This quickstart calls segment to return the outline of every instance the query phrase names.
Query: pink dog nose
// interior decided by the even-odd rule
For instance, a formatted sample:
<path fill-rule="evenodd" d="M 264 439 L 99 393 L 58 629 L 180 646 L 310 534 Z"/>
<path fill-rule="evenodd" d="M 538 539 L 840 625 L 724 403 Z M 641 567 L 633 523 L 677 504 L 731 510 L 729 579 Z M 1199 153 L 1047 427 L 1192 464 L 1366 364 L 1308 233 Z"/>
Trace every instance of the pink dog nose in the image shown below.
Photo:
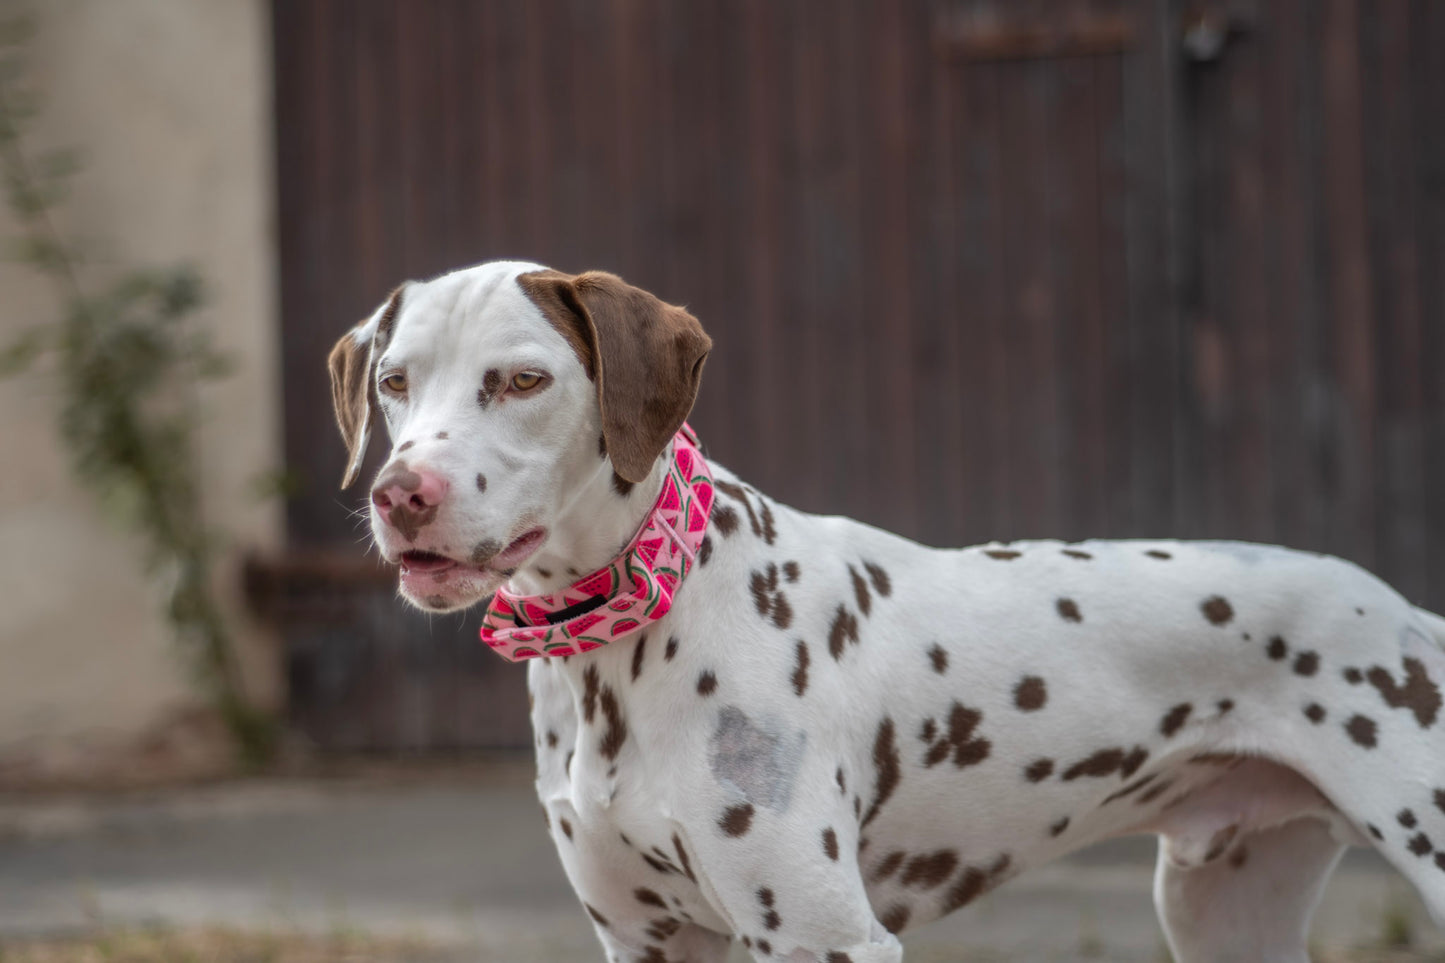
<path fill-rule="evenodd" d="M 414 469 L 403 463 L 397 463 L 378 480 L 371 494 L 373 506 L 409 540 L 413 540 L 418 530 L 432 521 L 449 488 L 447 480 L 437 473 L 424 469 Z"/>

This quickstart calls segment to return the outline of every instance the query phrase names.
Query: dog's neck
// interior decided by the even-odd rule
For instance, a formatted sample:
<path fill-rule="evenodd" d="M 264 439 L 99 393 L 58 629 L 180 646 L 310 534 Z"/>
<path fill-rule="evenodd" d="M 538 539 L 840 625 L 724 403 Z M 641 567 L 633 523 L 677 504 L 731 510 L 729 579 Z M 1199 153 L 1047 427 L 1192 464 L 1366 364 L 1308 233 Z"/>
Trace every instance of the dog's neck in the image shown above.
<path fill-rule="evenodd" d="M 625 485 L 619 485 L 610 459 L 601 459 L 564 506 L 543 547 L 509 580 L 510 588 L 519 594 L 540 595 L 555 592 L 612 561 L 639 530 L 659 497 L 672 455 L 670 444 L 654 463 L 647 477 L 624 491 Z"/>

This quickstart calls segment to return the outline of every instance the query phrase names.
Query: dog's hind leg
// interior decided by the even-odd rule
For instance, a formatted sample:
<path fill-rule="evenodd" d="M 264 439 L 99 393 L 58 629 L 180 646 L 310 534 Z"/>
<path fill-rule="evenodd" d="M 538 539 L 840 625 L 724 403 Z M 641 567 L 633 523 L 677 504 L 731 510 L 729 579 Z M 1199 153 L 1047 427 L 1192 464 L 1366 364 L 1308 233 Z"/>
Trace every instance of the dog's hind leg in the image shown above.
<path fill-rule="evenodd" d="M 1177 963 L 1309 963 L 1306 945 L 1309 923 L 1330 874 L 1345 847 L 1336 841 L 1323 820 L 1306 816 L 1281 825 L 1247 833 L 1216 858 L 1194 868 L 1181 868 L 1170 859 L 1162 838 L 1153 892 L 1160 921 Z"/>

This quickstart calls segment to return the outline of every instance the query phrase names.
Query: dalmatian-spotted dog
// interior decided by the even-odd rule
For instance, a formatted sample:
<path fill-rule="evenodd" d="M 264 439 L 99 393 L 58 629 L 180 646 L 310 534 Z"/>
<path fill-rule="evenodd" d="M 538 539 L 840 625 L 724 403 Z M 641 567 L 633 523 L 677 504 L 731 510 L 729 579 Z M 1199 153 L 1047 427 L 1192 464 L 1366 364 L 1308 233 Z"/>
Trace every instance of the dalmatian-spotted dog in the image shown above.
<path fill-rule="evenodd" d="M 1445 920 L 1445 718 L 1441 718 L 1445 624 L 1347 561 L 1247 543 L 1147 541 L 1031 542 L 937 551 L 845 518 L 813 516 L 782 506 L 694 452 L 685 425 L 710 343 L 696 319 L 607 273 L 563 274 L 532 264 L 501 261 L 406 285 L 336 345 L 330 360 L 338 420 L 351 454 L 345 483 L 354 480 L 378 413 L 395 445 L 372 490 L 371 530 L 385 558 L 400 565 L 401 594 L 426 611 L 455 611 L 496 596 L 483 633 L 503 655 L 528 657 L 541 801 L 564 867 L 611 961 L 721 961 L 736 939 L 758 960 L 879 963 L 903 958 L 895 933 L 962 907 L 1017 874 L 1106 837 L 1152 832 L 1161 838 L 1154 898 L 1176 960 L 1306 961 L 1306 924 L 1345 846 L 1373 845 L 1416 886 L 1438 922 Z"/>

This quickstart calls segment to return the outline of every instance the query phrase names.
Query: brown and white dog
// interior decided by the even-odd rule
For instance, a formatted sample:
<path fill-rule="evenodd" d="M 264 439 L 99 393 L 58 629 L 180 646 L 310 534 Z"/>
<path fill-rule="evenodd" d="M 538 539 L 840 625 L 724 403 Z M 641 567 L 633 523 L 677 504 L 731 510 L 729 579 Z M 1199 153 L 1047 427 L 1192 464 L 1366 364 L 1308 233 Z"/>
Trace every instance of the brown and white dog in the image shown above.
<path fill-rule="evenodd" d="M 844 518 L 807 515 L 774 502 L 715 464 L 717 500 L 696 562 L 665 616 L 621 643 L 528 666 L 538 758 L 538 789 L 563 865 L 612 961 L 721 961 L 736 938 L 759 960 L 890 963 L 903 958 L 895 933 L 963 906 L 1010 877 L 1103 838 L 1148 832 L 1161 837 L 1154 901 L 1178 961 L 1307 961 L 1306 926 L 1329 874 L 1346 845 L 1373 845 L 1415 885 L 1438 922 L 1445 920 L 1445 719 L 1441 719 L 1445 624 L 1355 566 L 1336 559 L 1246 543 L 1148 541 L 1032 542 L 937 551 Z M 548 594 L 605 564 L 631 539 L 659 496 L 674 434 L 692 406 L 710 341 L 693 317 L 605 273 L 566 275 L 532 264 L 500 261 L 400 287 L 374 315 L 342 338 L 330 356 L 334 396 L 353 481 L 378 414 L 395 444 L 372 489 L 372 532 L 384 558 L 401 566 L 401 594 L 426 611 L 455 611 L 486 599 L 505 582 L 517 593 Z"/>

